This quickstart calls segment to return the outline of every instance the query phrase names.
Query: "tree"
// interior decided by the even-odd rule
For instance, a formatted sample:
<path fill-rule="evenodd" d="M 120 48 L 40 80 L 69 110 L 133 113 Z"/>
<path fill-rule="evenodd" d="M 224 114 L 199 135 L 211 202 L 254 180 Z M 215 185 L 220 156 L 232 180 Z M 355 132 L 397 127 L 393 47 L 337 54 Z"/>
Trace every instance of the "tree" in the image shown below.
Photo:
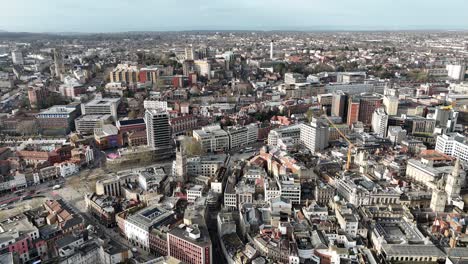
<path fill-rule="evenodd" d="M 311 109 L 309 109 L 306 113 L 307 120 L 310 122 L 312 122 L 313 117 L 314 115 L 314 111 Z"/>
<path fill-rule="evenodd" d="M 189 156 L 199 156 L 203 154 L 204 152 L 201 143 L 197 141 L 192 137 L 184 137 L 183 141 L 182 143 L 186 151 L 186 154 Z"/>
<path fill-rule="evenodd" d="M 135 110 L 131 110 L 128 114 L 128 118 L 131 119 L 135 119 L 137 116 L 138 115 L 136 111 Z"/>

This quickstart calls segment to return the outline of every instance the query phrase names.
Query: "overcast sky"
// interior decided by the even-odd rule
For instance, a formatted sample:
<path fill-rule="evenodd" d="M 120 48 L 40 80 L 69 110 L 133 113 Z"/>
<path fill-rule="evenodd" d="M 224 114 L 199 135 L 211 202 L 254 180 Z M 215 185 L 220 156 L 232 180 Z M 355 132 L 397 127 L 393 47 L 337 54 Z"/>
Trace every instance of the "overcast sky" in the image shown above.
<path fill-rule="evenodd" d="M 301 0 L 77 0 L 0 0 L 0 29 L 10 31 L 47 32 L 111 32 L 134 31 L 201 30 L 331 30 L 416 29 L 468 29 L 468 0 Z"/>

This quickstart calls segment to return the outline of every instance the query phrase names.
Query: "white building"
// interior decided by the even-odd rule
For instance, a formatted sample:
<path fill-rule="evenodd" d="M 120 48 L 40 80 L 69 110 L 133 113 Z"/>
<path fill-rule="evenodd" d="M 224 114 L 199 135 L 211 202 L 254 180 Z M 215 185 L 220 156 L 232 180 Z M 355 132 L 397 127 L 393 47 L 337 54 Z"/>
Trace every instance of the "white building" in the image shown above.
<path fill-rule="evenodd" d="M 216 176 L 218 169 L 222 167 L 224 164 L 225 155 L 219 155 L 214 156 L 206 156 L 187 158 L 187 173 L 189 177 L 195 177 L 201 175 L 207 177 L 212 177 Z"/>
<path fill-rule="evenodd" d="M 13 64 L 18 65 L 23 65 L 24 63 L 23 55 L 21 51 L 12 51 L 12 58 Z"/>
<path fill-rule="evenodd" d="M 195 60 L 194 62 L 195 66 L 195 70 L 199 75 L 207 77 L 209 80 L 211 76 L 211 62 L 206 60 Z"/>
<path fill-rule="evenodd" d="M 456 65 L 450 64 L 452 65 L 447 65 L 446 67 L 448 74 L 449 78 L 459 81 L 463 81 L 465 77 L 466 69 L 466 65 L 462 65 L 460 64 Z"/>
<path fill-rule="evenodd" d="M 404 140 L 406 139 L 407 131 L 402 128 L 403 127 L 397 126 L 389 126 L 387 131 L 389 140 L 394 144 L 399 144 Z"/>
<path fill-rule="evenodd" d="M 447 154 L 460 159 L 465 162 L 468 162 L 468 143 L 466 137 L 458 133 L 449 133 L 442 135 L 438 136 L 437 139 L 435 149 L 440 152 Z"/>
<path fill-rule="evenodd" d="M 113 117 L 114 121 L 117 120 L 118 115 L 117 112 L 118 107 L 120 103 L 120 98 L 97 98 L 87 103 L 81 104 L 81 109 L 82 115 L 110 115 Z"/>
<path fill-rule="evenodd" d="M 246 126 L 245 126 L 247 129 L 247 140 L 248 144 L 249 144 L 257 142 L 258 138 L 258 134 L 259 128 L 258 130 L 258 125 L 259 124 L 253 123 Z"/>
<path fill-rule="evenodd" d="M 225 151 L 229 149 L 229 136 L 227 132 L 221 129 L 220 125 L 214 125 L 210 126 L 206 126 L 199 130 L 193 130 L 193 138 L 201 144 L 202 148 L 205 152 L 212 152 Z"/>
<path fill-rule="evenodd" d="M 150 229 L 154 226 L 165 222 L 174 217 L 174 212 L 166 210 L 159 204 L 155 204 L 157 205 L 150 206 L 143 209 L 130 216 L 125 219 L 124 229 L 127 239 L 145 250 L 149 251 L 150 247 L 149 243 L 149 233 Z"/>
<path fill-rule="evenodd" d="M 62 177 L 67 177 L 75 174 L 79 172 L 79 168 L 75 163 L 69 162 L 63 162 L 59 164 L 54 165 L 59 169 L 59 175 Z"/>
<path fill-rule="evenodd" d="M 196 185 L 188 189 L 187 190 L 187 201 L 190 203 L 194 203 L 198 197 L 199 198 L 203 196 L 202 195 L 203 187 L 200 185 Z"/>
<path fill-rule="evenodd" d="M 284 78 L 285 83 L 287 84 L 304 83 L 306 82 L 306 78 L 301 74 L 297 73 L 285 73 Z"/>
<path fill-rule="evenodd" d="M 168 110 L 167 101 L 151 100 L 144 100 L 144 108 L 147 109 L 160 109 L 166 111 Z"/>
<path fill-rule="evenodd" d="M 301 143 L 313 153 L 320 151 L 328 147 L 329 135 L 329 131 L 328 126 L 324 120 L 320 119 L 316 119 L 314 118 L 310 124 L 302 124 L 300 131 L 300 139 Z"/>
<path fill-rule="evenodd" d="M 399 102 L 398 97 L 392 96 L 388 96 L 388 95 L 383 97 L 383 105 L 385 106 L 385 110 L 387 114 L 391 116 L 393 115 L 397 115 Z"/>
<path fill-rule="evenodd" d="M 294 140 L 295 144 L 299 143 L 300 141 L 301 130 L 301 126 L 302 125 L 298 124 L 297 125 L 293 125 L 289 126 L 281 127 L 270 131 L 268 135 L 268 145 L 271 146 L 277 146 L 278 144 L 278 140 L 281 138 L 290 138 Z"/>
<path fill-rule="evenodd" d="M 387 133 L 388 117 L 383 108 L 379 108 L 374 111 L 372 118 L 372 128 L 374 132 L 374 133 L 383 138 L 385 138 Z"/>
<path fill-rule="evenodd" d="M 234 127 L 230 127 L 227 129 L 227 133 L 229 137 L 229 149 L 241 148 L 242 147 L 246 145 L 247 145 L 247 128 L 245 127 L 236 126 Z"/>

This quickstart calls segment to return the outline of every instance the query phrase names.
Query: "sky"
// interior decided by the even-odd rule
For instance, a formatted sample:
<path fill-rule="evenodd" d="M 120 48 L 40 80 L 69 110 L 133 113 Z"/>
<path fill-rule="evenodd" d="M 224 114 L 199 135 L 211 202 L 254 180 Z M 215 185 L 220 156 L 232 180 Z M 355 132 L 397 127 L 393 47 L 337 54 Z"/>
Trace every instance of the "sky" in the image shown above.
<path fill-rule="evenodd" d="M 298 0 L 78 0 L 0 0 L 0 30 L 16 32 L 104 32 L 149 31 L 204 30 L 416 30 L 421 29 L 468 30 L 468 0 Z"/>

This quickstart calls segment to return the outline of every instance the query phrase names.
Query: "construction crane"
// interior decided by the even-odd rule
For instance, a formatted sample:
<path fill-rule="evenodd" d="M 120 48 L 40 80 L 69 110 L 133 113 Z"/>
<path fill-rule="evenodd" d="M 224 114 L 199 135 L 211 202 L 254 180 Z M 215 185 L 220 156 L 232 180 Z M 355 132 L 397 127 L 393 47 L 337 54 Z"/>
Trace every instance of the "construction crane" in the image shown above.
<path fill-rule="evenodd" d="M 355 145 L 345 136 L 333 122 L 329 119 L 327 115 L 323 115 L 327 120 L 330 125 L 337 130 L 337 131 L 342 138 L 347 141 L 348 144 L 347 159 L 345 170 L 345 171 L 349 171 L 350 169 L 351 163 L 351 159 L 352 149 L 355 148 Z"/>

